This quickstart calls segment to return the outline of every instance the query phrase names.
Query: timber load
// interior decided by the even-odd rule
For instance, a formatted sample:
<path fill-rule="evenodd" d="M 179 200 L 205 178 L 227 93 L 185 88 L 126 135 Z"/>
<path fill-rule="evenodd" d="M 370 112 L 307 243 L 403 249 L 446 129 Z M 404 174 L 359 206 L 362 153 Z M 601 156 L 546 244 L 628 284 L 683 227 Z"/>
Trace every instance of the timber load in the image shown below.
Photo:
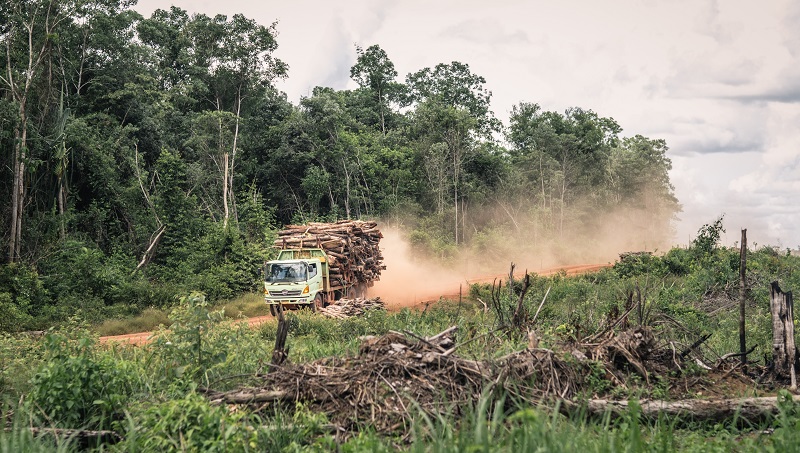
<path fill-rule="evenodd" d="M 278 233 L 278 238 L 273 242 L 274 247 L 282 249 L 320 248 L 325 251 L 329 265 L 330 280 L 343 282 L 347 285 L 362 285 L 371 286 L 373 282 L 379 280 L 381 272 L 385 267 L 379 245 L 380 241 L 383 236 L 374 221 L 344 220 L 333 223 L 313 222 L 306 225 L 290 225 Z"/>

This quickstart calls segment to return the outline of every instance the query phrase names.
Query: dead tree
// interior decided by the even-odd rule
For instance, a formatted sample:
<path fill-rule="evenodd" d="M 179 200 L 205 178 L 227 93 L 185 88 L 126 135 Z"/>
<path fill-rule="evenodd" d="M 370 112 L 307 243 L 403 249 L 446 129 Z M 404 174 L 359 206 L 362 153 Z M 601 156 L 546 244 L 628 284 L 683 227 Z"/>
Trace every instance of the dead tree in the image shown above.
<path fill-rule="evenodd" d="M 280 365 L 285 361 L 288 355 L 288 349 L 285 345 L 288 334 L 289 326 L 284 314 L 283 306 L 278 303 L 278 323 L 275 344 L 273 351 L 270 369 L 271 370 Z"/>
<path fill-rule="evenodd" d="M 789 376 L 791 380 L 791 389 L 796 390 L 795 360 L 796 348 L 794 336 L 793 311 L 793 301 L 791 292 L 784 293 L 780 288 L 777 281 L 771 283 L 771 298 L 770 309 L 772 317 L 773 333 L 773 356 L 776 376 L 784 377 Z"/>
<path fill-rule="evenodd" d="M 745 322 L 745 309 L 747 293 L 746 276 L 746 266 L 747 244 L 746 229 L 742 229 L 741 234 L 740 263 L 740 293 L 739 316 L 739 333 L 740 345 L 741 363 L 744 367 L 747 364 Z"/>

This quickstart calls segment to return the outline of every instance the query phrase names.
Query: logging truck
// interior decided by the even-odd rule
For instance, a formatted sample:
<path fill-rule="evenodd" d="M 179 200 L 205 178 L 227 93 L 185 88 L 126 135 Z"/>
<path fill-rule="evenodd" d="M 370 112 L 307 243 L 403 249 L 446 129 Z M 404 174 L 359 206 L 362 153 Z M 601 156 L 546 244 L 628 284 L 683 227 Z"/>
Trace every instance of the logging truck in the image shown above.
<path fill-rule="evenodd" d="M 295 308 L 306 307 L 314 311 L 344 297 L 365 297 L 367 287 L 373 286 L 373 282 L 358 283 L 345 281 L 336 278 L 332 279 L 330 273 L 328 259 L 324 250 L 320 248 L 282 249 L 276 260 L 267 261 L 264 271 L 265 278 L 264 285 L 265 299 L 271 314 L 277 315 L 278 305 L 282 305 L 287 308 Z"/>
<path fill-rule="evenodd" d="M 277 258 L 264 264 L 264 294 L 271 313 L 276 315 L 279 307 L 294 308 L 306 307 L 315 311 L 344 297 L 353 298 L 366 296 L 366 291 L 379 279 L 381 270 L 385 269 L 379 245 L 382 235 L 374 222 L 349 220 L 333 223 L 315 223 L 291 226 L 279 233 L 273 245 L 278 251 Z"/>

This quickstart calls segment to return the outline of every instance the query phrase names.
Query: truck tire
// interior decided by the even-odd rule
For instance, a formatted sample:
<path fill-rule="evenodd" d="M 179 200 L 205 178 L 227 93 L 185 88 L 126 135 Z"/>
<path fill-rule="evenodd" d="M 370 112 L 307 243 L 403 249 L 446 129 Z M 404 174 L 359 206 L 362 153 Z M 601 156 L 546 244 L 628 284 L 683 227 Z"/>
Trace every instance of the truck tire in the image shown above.
<path fill-rule="evenodd" d="M 317 311 L 325 306 L 323 298 L 321 293 L 318 293 L 315 297 L 314 301 L 312 302 L 311 307 L 312 311 L 316 312 Z"/>
<path fill-rule="evenodd" d="M 269 310 L 271 315 L 275 317 L 278 317 L 278 309 L 277 305 L 273 304 L 269 304 Z"/>
<path fill-rule="evenodd" d="M 347 289 L 347 293 L 346 298 L 351 299 L 363 298 L 362 291 L 362 285 L 360 284 L 354 284 Z"/>

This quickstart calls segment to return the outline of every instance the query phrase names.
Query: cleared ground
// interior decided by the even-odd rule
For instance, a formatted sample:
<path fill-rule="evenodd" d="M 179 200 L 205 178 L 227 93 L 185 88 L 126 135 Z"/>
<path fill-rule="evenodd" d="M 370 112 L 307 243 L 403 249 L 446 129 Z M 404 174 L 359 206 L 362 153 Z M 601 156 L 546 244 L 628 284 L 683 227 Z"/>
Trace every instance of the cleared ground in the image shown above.
<path fill-rule="evenodd" d="M 386 300 L 388 311 L 398 311 L 404 308 L 424 307 L 443 299 L 451 299 L 459 297 L 459 290 L 455 285 L 452 289 L 441 294 L 423 294 L 412 300 L 398 301 Z M 575 275 L 593 272 L 610 266 L 610 264 L 580 264 L 576 265 L 555 267 L 536 272 L 539 275 L 546 276 L 564 272 L 568 275 Z M 146 344 L 153 335 L 152 331 L 100 337 L 101 343 L 117 342 L 138 345 Z M 491 283 L 496 280 L 508 278 L 504 275 L 488 275 L 466 280 L 466 286 L 478 283 Z M 272 319 L 271 315 L 247 318 L 247 324 L 252 327 L 258 326 Z M 379 292 L 370 296 L 382 296 Z"/>

